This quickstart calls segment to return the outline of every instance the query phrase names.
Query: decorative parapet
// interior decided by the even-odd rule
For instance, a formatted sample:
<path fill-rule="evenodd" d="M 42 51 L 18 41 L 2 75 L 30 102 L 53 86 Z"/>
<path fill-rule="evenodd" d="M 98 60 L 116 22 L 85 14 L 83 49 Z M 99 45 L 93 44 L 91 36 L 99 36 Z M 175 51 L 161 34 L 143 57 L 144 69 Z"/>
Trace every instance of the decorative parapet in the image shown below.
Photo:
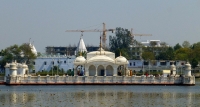
<path fill-rule="evenodd" d="M 194 85 L 195 83 L 195 77 L 193 76 L 187 77 L 189 76 L 177 77 L 173 76 L 167 77 L 154 77 L 153 75 L 147 76 L 143 75 L 141 76 L 134 76 L 136 75 L 130 76 L 69 76 L 67 75 L 61 76 L 57 75 L 53 76 L 46 75 L 48 76 L 39 76 L 41 75 L 35 76 L 31 76 L 29 75 L 28 77 L 14 76 L 7 76 L 6 79 L 6 83 L 11 85 L 14 84 L 36 84 L 34 85 L 41 84 L 166 84 L 177 85 L 175 84 L 184 85 Z"/>

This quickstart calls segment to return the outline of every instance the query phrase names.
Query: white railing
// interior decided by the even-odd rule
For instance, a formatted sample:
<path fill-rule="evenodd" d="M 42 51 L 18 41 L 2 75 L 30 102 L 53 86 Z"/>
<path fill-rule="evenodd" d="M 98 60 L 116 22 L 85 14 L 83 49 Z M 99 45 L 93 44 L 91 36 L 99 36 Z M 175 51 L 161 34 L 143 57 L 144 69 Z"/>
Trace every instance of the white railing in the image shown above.
<path fill-rule="evenodd" d="M 119 83 L 132 83 L 136 84 L 138 83 L 151 84 L 155 83 L 153 84 L 179 84 L 185 82 L 183 81 L 190 83 L 195 83 L 195 78 L 193 77 L 184 77 L 184 80 L 183 77 L 173 77 L 175 76 L 167 77 L 159 77 L 149 76 L 147 77 L 143 75 L 144 76 L 137 76 L 133 75 L 135 76 L 29 76 L 25 77 L 17 76 L 11 77 L 13 76 L 6 77 L 6 82 L 10 84 L 15 83 L 24 84 L 35 83 L 41 83 L 45 84 L 52 83 L 89 83 L 115 83 L 121 84 Z"/>

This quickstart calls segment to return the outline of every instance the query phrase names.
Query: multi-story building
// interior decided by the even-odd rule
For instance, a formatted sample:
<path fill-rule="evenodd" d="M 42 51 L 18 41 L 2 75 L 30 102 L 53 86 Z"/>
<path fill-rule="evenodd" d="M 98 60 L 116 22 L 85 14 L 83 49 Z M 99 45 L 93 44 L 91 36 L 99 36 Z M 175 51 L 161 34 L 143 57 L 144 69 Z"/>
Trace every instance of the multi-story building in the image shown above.
<path fill-rule="evenodd" d="M 142 56 L 142 52 L 146 50 L 153 52 L 155 55 L 159 55 L 160 52 L 166 51 L 167 48 L 165 47 L 169 47 L 169 46 L 165 44 L 166 45 L 161 45 L 161 41 L 159 40 L 148 40 L 144 42 L 141 42 L 141 45 L 134 44 L 136 45 L 132 47 L 129 47 L 132 49 L 130 49 L 132 52 L 132 59 L 138 60 L 143 58 L 140 56 Z M 153 47 L 151 44 L 153 42 L 155 43 Z"/>

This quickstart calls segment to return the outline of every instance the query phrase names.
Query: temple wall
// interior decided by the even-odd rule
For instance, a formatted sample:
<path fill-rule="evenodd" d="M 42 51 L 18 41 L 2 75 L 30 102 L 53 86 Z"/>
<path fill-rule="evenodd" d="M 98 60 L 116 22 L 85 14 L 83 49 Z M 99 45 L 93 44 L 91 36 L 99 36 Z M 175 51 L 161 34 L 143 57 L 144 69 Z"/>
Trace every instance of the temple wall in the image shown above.
<path fill-rule="evenodd" d="M 172 77 L 158 77 L 150 76 L 146 77 L 145 75 L 139 76 L 64 76 L 50 76 L 46 75 L 48 76 L 29 76 L 25 77 L 19 76 L 7 76 L 6 79 L 6 83 L 9 84 L 167 84 L 171 85 L 175 84 L 190 85 L 194 85 L 195 83 L 195 78 L 194 76 L 188 77 L 178 77 L 180 76 Z"/>

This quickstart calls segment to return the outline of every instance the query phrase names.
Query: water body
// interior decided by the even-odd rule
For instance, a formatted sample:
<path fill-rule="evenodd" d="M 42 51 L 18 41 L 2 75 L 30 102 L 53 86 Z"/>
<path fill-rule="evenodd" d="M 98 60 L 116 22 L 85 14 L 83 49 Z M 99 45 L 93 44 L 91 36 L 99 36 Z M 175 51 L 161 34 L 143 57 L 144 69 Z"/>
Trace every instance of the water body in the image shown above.
<path fill-rule="evenodd" d="M 196 85 L 194 86 L 148 86 L 126 85 L 65 85 L 51 86 L 45 85 L 47 86 L 10 86 L 0 85 L 0 107 L 28 107 L 69 107 L 134 107 L 141 107 L 145 106 L 152 107 L 172 107 L 200 107 L 200 79 L 196 79 Z"/>

